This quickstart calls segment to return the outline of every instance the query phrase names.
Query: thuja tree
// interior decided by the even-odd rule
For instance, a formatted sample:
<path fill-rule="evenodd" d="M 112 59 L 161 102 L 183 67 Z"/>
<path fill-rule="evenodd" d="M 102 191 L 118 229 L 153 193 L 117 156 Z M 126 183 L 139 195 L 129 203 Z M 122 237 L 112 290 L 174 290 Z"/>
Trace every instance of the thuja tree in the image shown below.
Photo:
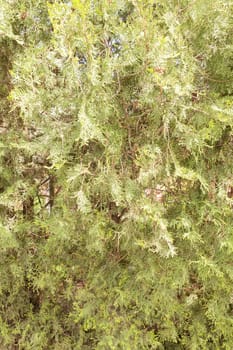
<path fill-rule="evenodd" d="M 233 81 L 232 62 L 233 46 L 232 27 L 233 9 L 231 0 L 164 1 L 78 0 L 69 1 L 1 0 L 0 51 L 1 52 L 0 125 L 1 141 L 0 252 L 0 343 L 2 349 L 95 349 L 99 350 L 180 349 L 233 349 L 233 237 L 232 226 L 233 170 L 232 161 L 233 133 Z"/>

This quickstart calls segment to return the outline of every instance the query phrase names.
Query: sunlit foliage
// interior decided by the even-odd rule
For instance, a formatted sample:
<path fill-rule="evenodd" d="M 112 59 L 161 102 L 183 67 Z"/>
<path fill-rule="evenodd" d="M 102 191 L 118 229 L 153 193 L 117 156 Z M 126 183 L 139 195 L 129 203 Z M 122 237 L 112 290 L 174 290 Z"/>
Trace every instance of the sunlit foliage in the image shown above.
<path fill-rule="evenodd" d="M 76 0 L 70 1 L 0 0 L 0 146 L 0 230 L 0 345 L 3 349 L 122 350 L 160 349 L 168 350 L 233 349 L 233 161 L 233 61 L 233 4 L 231 0 L 174 0 L 170 1 L 134 0 Z"/>

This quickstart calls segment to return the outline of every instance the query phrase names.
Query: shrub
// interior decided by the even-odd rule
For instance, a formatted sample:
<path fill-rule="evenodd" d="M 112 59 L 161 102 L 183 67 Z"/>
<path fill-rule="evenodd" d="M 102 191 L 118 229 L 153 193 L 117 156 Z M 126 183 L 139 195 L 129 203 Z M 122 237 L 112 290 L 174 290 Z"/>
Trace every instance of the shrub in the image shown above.
<path fill-rule="evenodd" d="M 181 349 L 233 349 L 232 228 L 233 169 L 231 156 L 233 144 L 232 1 L 174 1 L 113 0 L 87 1 L 1 0 L 1 49 L 0 127 L 1 139 L 1 187 L 0 208 L 1 220 L 0 249 L 1 253 L 0 274 L 0 346 L 5 349 L 94 349 L 98 350 Z"/>

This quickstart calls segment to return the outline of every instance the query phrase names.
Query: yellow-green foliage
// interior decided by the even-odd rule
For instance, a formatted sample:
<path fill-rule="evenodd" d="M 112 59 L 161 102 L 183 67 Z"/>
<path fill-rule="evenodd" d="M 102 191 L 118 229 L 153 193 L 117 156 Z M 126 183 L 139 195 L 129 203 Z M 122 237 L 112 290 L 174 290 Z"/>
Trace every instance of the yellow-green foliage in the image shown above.
<path fill-rule="evenodd" d="M 232 160 L 233 138 L 233 67 L 232 63 L 233 47 L 232 27 L 233 5 L 231 0 L 164 1 L 138 0 L 49 1 L 41 0 L 0 0 L 0 27 L 0 147 L 0 308 L 0 345 L 2 349 L 43 350 L 137 350 L 146 349 L 183 350 L 233 350 L 233 164 Z"/>

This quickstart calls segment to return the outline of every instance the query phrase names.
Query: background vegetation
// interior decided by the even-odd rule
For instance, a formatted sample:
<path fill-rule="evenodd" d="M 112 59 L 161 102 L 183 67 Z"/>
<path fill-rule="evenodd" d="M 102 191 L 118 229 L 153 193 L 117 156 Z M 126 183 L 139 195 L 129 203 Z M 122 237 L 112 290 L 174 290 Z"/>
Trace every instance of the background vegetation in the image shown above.
<path fill-rule="evenodd" d="M 170 350 L 233 349 L 233 231 L 232 227 L 233 169 L 232 161 L 233 139 L 233 4 L 231 0 L 160 0 L 92 0 L 55 1 L 35 0 L 0 0 L 0 215 L 0 343 L 1 349 L 124 350 L 158 349 Z"/>

